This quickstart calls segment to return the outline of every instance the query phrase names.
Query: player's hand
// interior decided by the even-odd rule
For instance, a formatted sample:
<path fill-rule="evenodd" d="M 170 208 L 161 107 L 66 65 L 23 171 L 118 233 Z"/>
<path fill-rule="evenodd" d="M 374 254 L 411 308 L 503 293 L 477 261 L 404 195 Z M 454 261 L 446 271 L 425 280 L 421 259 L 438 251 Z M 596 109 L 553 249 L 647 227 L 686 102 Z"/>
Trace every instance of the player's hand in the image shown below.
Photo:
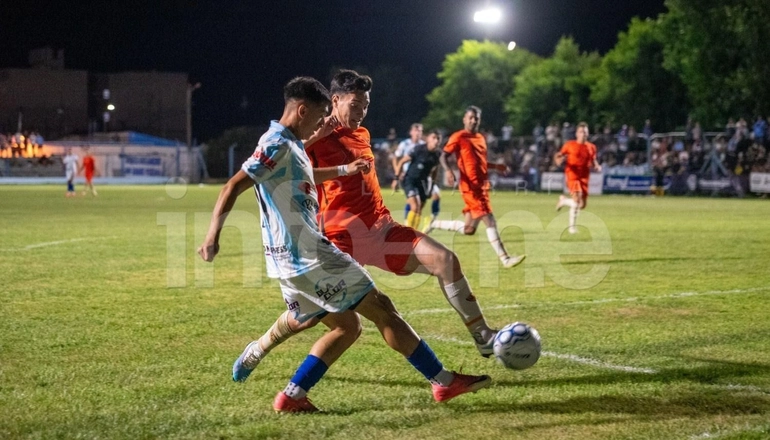
<path fill-rule="evenodd" d="M 602 168 L 601 164 L 597 164 L 594 168 L 597 173 L 598 173 L 602 172 Z"/>
<path fill-rule="evenodd" d="M 201 257 L 205 261 L 209 262 L 213 261 L 215 256 L 219 253 L 219 247 L 218 243 L 205 242 L 198 248 L 197 252 Z"/>
<path fill-rule="evenodd" d="M 366 158 L 359 158 L 352 162 L 347 165 L 347 169 L 348 175 L 352 175 L 361 172 L 365 174 L 371 172 L 372 162 Z"/>
<path fill-rule="evenodd" d="M 338 121 L 334 116 L 330 115 L 324 119 L 324 124 L 310 137 L 315 141 L 323 138 L 327 136 L 332 133 L 334 129 L 340 125 Z"/>

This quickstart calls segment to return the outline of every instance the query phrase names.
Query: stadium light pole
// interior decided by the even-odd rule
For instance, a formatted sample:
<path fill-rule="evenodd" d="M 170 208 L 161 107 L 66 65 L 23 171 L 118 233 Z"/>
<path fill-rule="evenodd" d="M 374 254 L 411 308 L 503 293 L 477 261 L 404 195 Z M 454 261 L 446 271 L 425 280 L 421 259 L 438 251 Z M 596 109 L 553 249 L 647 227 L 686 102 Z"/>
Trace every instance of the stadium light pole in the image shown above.
<path fill-rule="evenodd" d="M 194 167 L 195 161 L 192 152 L 192 96 L 193 92 L 201 87 L 201 83 L 199 82 L 193 84 L 188 83 L 186 91 L 186 137 L 188 165 L 188 180 L 190 183 L 195 175 Z"/>

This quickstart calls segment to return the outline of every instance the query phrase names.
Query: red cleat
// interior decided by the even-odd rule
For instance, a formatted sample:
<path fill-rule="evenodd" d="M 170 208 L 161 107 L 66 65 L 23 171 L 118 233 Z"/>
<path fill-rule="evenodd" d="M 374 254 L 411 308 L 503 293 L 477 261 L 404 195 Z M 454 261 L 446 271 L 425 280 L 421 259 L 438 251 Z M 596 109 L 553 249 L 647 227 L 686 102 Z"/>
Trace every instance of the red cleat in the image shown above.
<path fill-rule="evenodd" d="M 276 412 L 283 413 L 294 413 L 313 412 L 317 412 L 320 410 L 313 405 L 307 397 L 304 397 L 300 399 L 292 399 L 283 392 L 281 391 L 276 396 L 273 403 L 273 408 Z"/>
<path fill-rule="evenodd" d="M 490 385 L 492 379 L 486 375 L 477 376 L 454 373 L 455 377 L 450 386 L 443 386 L 436 384 L 432 384 L 433 395 L 436 402 L 446 402 L 464 393 L 475 392 Z"/>

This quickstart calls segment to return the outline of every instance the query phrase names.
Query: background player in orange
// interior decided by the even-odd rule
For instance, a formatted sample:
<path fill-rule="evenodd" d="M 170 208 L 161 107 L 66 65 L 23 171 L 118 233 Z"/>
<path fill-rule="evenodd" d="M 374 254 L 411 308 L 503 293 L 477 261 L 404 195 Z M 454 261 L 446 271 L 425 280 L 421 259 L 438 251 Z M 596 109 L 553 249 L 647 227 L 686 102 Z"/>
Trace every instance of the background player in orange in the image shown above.
<path fill-rule="evenodd" d="M 321 130 L 303 143 L 314 167 L 314 180 L 318 186 L 319 202 L 319 226 L 326 237 L 341 250 L 349 254 L 360 264 L 375 266 L 398 275 L 407 275 L 417 272 L 435 275 L 447 300 L 456 311 L 472 336 L 481 355 L 488 358 L 492 353 L 492 345 L 497 331 L 489 327 L 454 252 L 425 234 L 396 222 L 383 202 L 380 186 L 371 164 L 373 158 L 368 130 L 360 126 L 367 113 L 370 102 L 369 92 L 372 86 L 371 78 L 350 70 L 342 70 L 335 75 L 330 90 L 332 97 L 332 113 Z M 285 311 L 265 334 L 248 346 L 242 357 L 244 369 L 253 370 L 271 350 L 293 335 L 317 324 L 318 320 L 310 320 L 300 324 L 290 311 Z"/>
<path fill-rule="evenodd" d="M 455 182 L 455 177 L 447 162 L 447 155 L 456 154 L 460 177 L 459 187 L 465 204 L 463 211 L 466 221 L 436 220 L 431 223 L 426 232 L 437 229 L 461 232 L 467 235 L 474 235 L 480 221 L 486 225 L 486 232 L 488 240 L 500 259 L 504 267 L 508 268 L 516 266 L 522 262 L 526 256 L 510 256 L 506 251 L 498 230 L 489 199 L 489 188 L 487 154 L 487 146 L 485 138 L 479 131 L 481 119 L 481 109 L 475 106 L 469 106 L 464 113 L 463 121 L 464 129 L 453 133 L 444 147 L 440 162 L 446 173 L 448 183 L 453 186 Z M 493 164 L 498 171 L 505 171 L 506 166 Z"/>
<path fill-rule="evenodd" d="M 82 195 L 86 195 L 87 191 L 90 191 L 93 196 L 98 196 L 97 192 L 94 187 L 92 181 L 96 170 L 95 167 L 95 160 L 93 156 L 92 156 L 88 147 L 84 148 L 85 155 L 82 164 L 80 168 L 80 173 L 83 173 L 85 177 L 85 187 Z"/>
<path fill-rule="evenodd" d="M 602 169 L 596 158 L 596 146 L 587 140 L 589 133 L 588 125 L 584 122 L 580 122 L 576 129 L 576 140 L 567 141 L 554 157 L 555 165 L 560 166 L 566 158 L 565 174 L 567 187 L 571 197 L 560 196 L 556 207 L 557 211 L 566 206 L 570 206 L 569 233 L 573 234 L 577 232 L 576 221 L 579 210 L 584 209 L 586 205 L 588 194 L 588 184 L 591 168 L 598 172 Z"/>

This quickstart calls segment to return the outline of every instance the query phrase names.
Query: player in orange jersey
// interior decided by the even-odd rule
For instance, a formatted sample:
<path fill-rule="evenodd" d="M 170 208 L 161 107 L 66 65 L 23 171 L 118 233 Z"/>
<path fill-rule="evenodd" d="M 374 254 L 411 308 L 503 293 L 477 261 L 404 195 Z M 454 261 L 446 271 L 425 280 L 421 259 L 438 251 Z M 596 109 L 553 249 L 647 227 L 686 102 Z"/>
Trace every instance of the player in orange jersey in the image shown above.
<path fill-rule="evenodd" d="M 602 169 L 596 158 L 596 146 L 588 141 L 589 129 L 585 122 L 580 122 L 576 129 L 576 140 L 567 141 L 554 157 L 555 165 L 560 166 L 566 160 L 565 173 L 567 188 L 570 194 L 570 198 L 561 195 L 556 207 L 557 211 L 566 206 L 570 206 L 569 233 L 573 234 L 577 232 L 576 221 L 579 210 L 584 209 L 586 205 L 588 194 L 588 184 L 591 168 L 598 172 Z"/>
<path fill-rule="evenodd" d="M 95 161 L 94 157 L 90 153 L 89 147 L 84 148 L 85 156 L 83 159 L 83 162 L 80 168 L 80 173 L 84 173 L 85 179 L 85 187 L 82 195 L 86 195 L 87 191 L 90 191 L 93 196 L 97 196 L 98 195 L 93 185 L 93 178 L 96 170 L 95 167 Z"/>
<path fill-rule="evenodd" d="M 338 247 L 363 265 L 372 265 L 396 274 L 428 273 L 437 277 L 441 289 L 450 305 L 455 309 L 473 338 L 480 354 L 485 357 L 492 355 L 492 344 L 497 331 L 489 327 L 461 267 L 456 254 L 431 237 L 395 221 L 383 201 L 377 176 L 373 172 L 372 155 L 369 131 L 360 125 L 367 113 L 370 102 L 369 92 L 372 82 L 370 78 L 349 70 L 342 70 L 334 76 L 330 90 L 332 97 L 332 113 L 321 130 L 305 141 L 306 150 L 314 168 L 314 179 L 318 185 L 319 213 L 319 226 L 326 237 Z M 245 368 L 252 369 L 275 347 L 293 335 L 317 324 L 317 318 L 298 323 L 290 310 L 283 313 L 262 337 L 250 344 L 243 358 Z"/>
<path fill-rule="evenodd" d="M 464 129 L 453 133 L 444 147 L 440 162 L 445 171 L 449 184 L 454 185 L 455 177 L 447 162 L 447 155 L 456 154 L 460 177 L 459 187 L 465 204 L 463 211 L 466 221 L 435 220 L 426 228 L 426 232 L 437 229 L 461 232 L 467 235 L 474 235 L 480 221 L 486 225 L 487 238 L 503 264 L 507 268 L 517 266 L 525 259 L 527 255 L 511 256 L 507 253 L 498 231 L 496 221 L 493 214 L 489 197 L 489 189 L 487 151 L 487 145 L 484 137 L 479 131 L 481 119 L 481 109 L 475 106 L 469 106 L 464 113 L 463 121 Z M 506 166 L 492 164 L 499 171 L 504 171 Z"/>

